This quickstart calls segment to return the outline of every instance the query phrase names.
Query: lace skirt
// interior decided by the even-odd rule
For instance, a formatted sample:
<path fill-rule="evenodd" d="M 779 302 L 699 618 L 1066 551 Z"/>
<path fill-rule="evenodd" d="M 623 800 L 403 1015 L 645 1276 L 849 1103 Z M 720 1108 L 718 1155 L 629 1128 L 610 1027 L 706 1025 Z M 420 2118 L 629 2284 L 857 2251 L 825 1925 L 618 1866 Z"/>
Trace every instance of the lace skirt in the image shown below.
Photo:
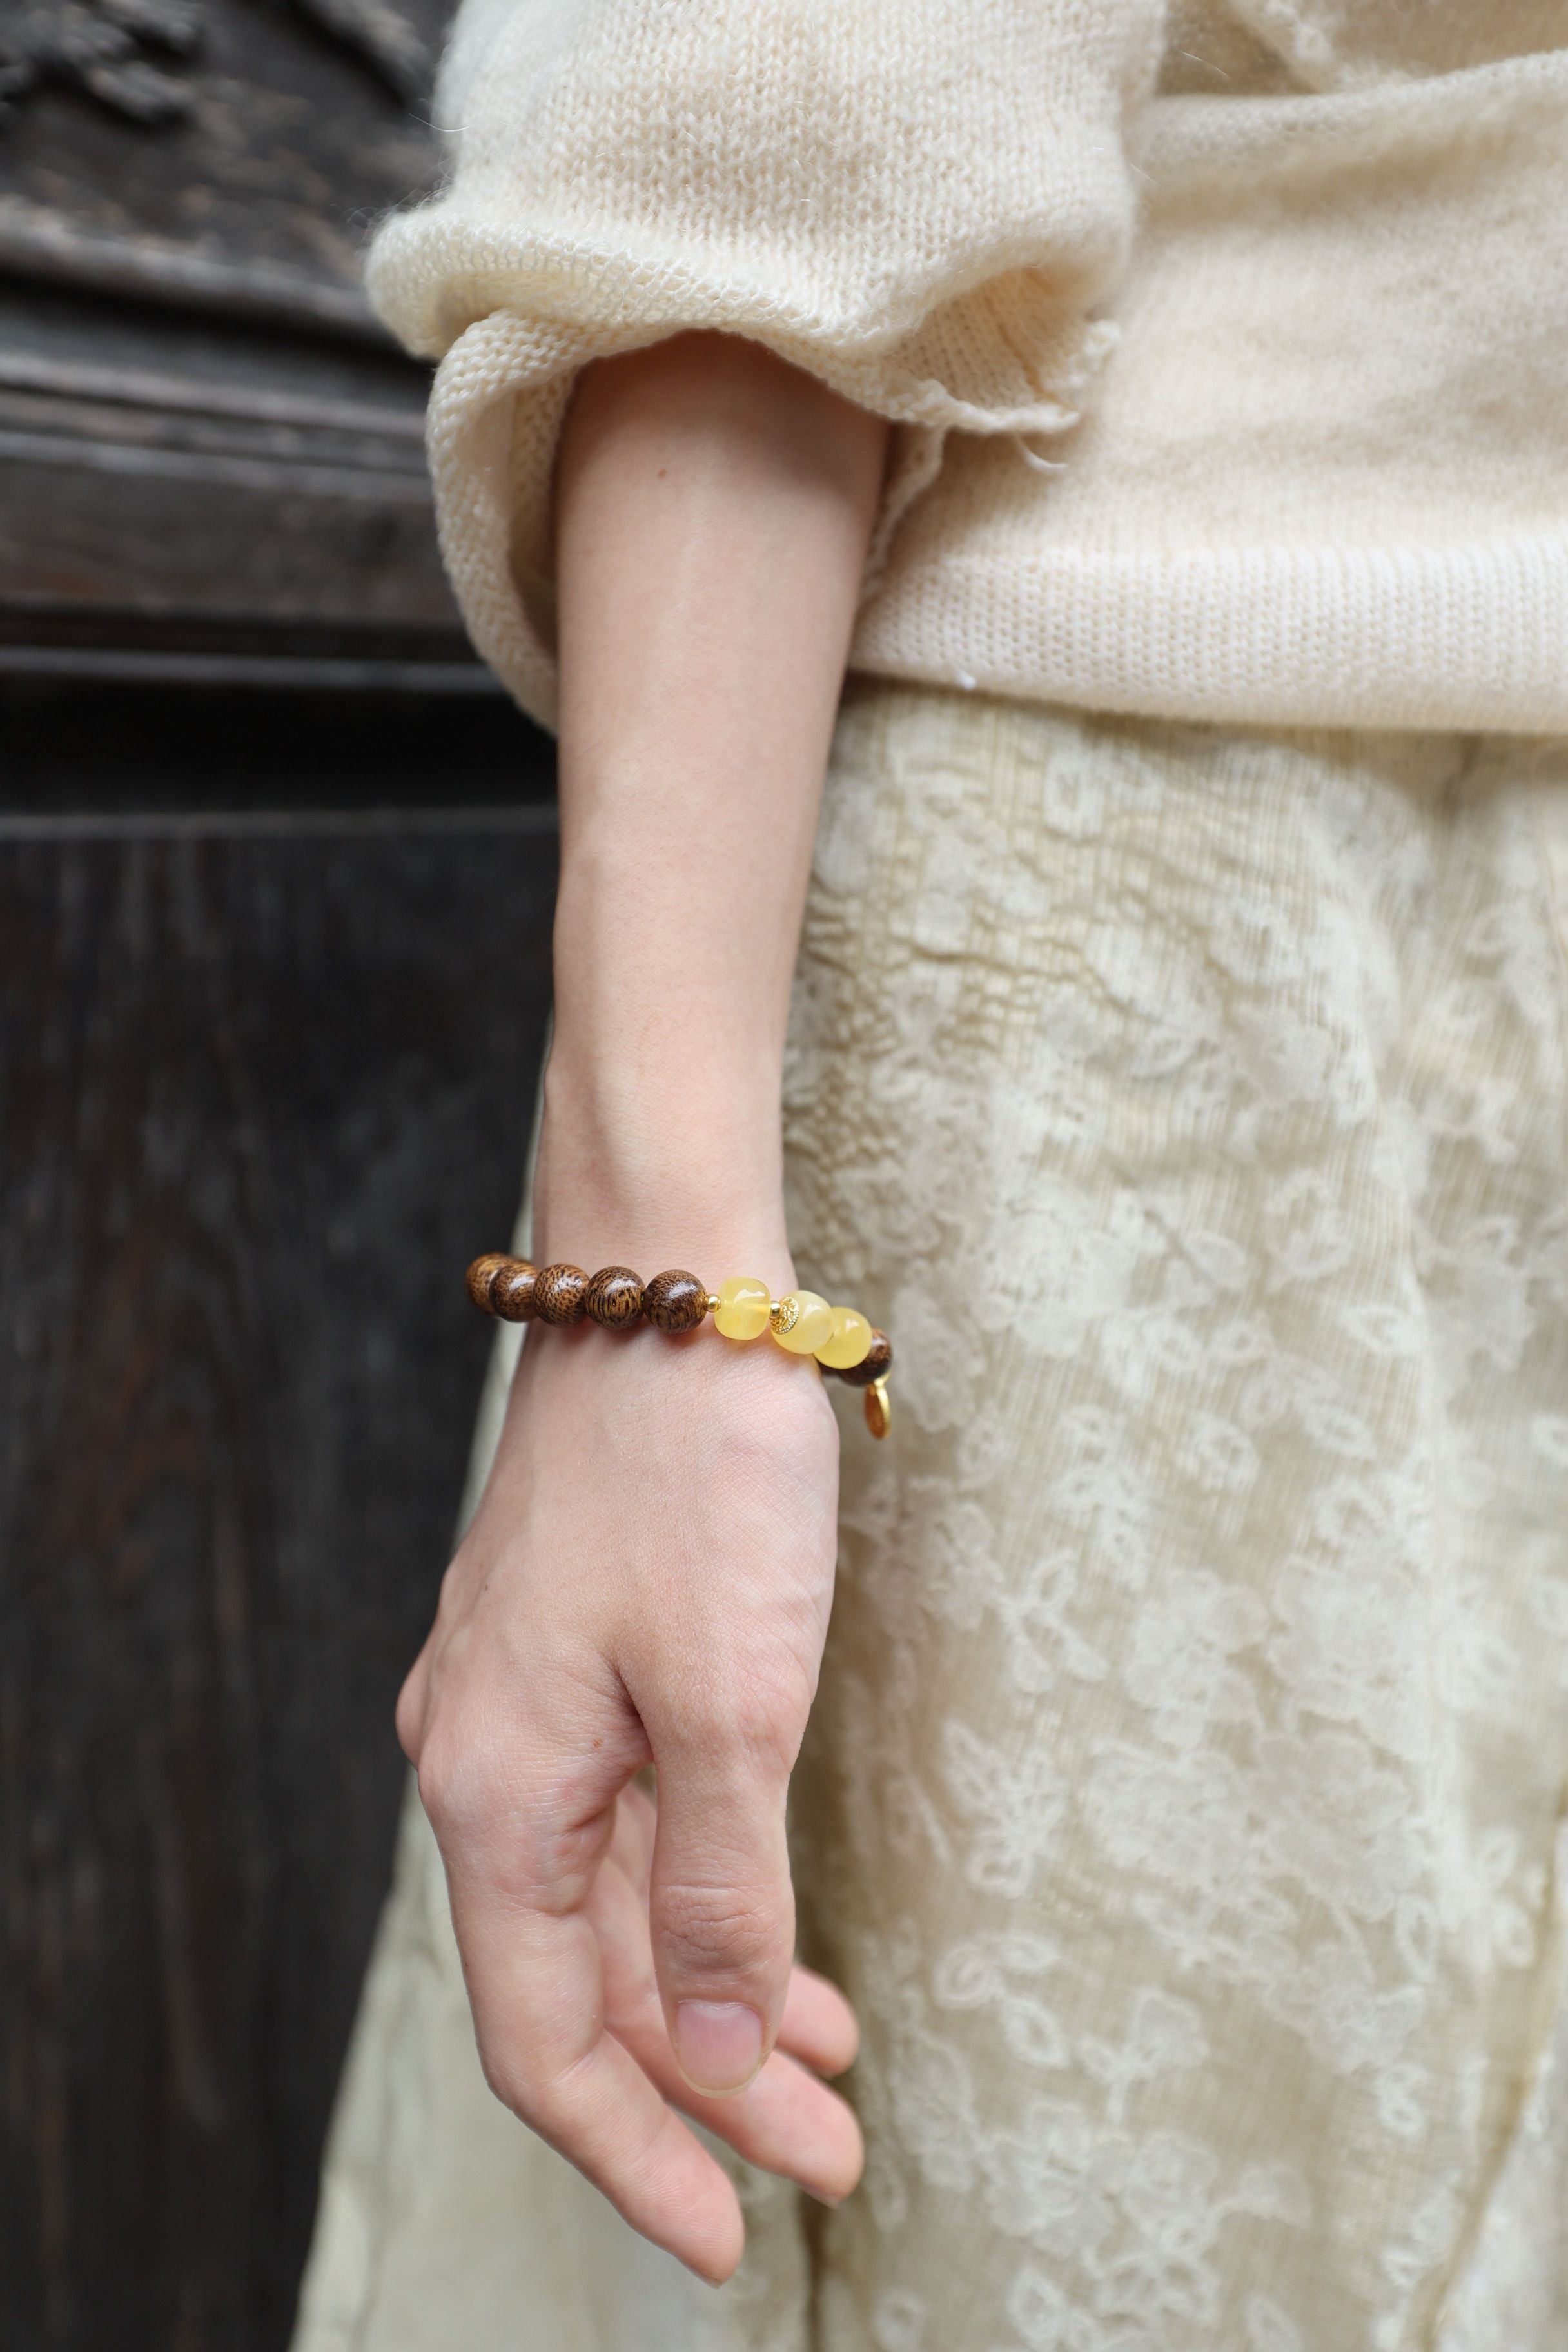
<path fill-rule="evenodd" d="M 1568 1779 L 1568 993 L 1557 903 L 1568 903 L 1568 759 L 1522 740 L 1241 734 L 1069 715 L 926 689 L 857 683 L 841 720 L 809 901 L 786 1083 L 793 1227 L 803 1277 L 862 1303 L 897 1336 L 896 1429 L 877 1447 L 845 1406 L 842 1570 L 819 1699 L 792 1801 L 805 1954 L 847 1985 L 866 2029 L 851 2090 L 868 2133 L 867 2183 L 831 2214 L 760 2176 L 742 2181 L 752 2240 L 738 2280 L 715 2295 L 641 2243 L 481 2085 L 434 1843 L 412 1803 L 332 2137 L 296 2352 L 1559 2352 L 1568 2341 L 1568 2055 L 1556 2074 L 1562 1950 L 1555 1841 Z M 500 1362 L 479 1437 L 483 1455 L 507 1373 Z"/>

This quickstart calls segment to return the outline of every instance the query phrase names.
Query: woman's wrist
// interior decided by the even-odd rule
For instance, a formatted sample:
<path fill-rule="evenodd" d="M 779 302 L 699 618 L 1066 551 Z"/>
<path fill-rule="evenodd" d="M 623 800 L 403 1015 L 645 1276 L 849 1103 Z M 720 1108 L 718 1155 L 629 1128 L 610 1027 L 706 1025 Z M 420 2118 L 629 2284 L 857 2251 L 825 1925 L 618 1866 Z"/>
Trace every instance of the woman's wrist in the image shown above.
<path fill-rule="evenodd" d="M 628 1262 L 648 1273 L 682 1265 L 715 1284 L 730 1274 L 749 1273 L 787 1285 L 793 1279 L 783 1201 L 779 1104 L 775 1082 L 700 1063 L 686 1072 L 563 1066 L 553 1052 L 547 1076 L 534 1192 L 535 1257 L 563 1257 L 585 1265 Z"/>

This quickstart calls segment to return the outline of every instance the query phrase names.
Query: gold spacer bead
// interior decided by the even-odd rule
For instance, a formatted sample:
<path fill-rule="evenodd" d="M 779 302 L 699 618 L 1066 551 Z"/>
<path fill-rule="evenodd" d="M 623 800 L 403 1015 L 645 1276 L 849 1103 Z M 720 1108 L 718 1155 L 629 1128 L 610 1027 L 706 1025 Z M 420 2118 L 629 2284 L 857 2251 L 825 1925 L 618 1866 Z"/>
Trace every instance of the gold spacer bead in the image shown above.
<path fill-rule="evenodd" d="M 716 1314 L 721 1302 L 716 1293 L 709 1293 L 706 1301 L 708 1314 L 712 1315 Z"/>
<path fill-rule="evenodd" d="M 782 1336 L 793 1330 L 800 1316 L 800 1307 L 797 1299 L 792 1296 L 782 1301 L 773 1301 L 770 1305 L 770 1324 L 775 1336 Z"/>

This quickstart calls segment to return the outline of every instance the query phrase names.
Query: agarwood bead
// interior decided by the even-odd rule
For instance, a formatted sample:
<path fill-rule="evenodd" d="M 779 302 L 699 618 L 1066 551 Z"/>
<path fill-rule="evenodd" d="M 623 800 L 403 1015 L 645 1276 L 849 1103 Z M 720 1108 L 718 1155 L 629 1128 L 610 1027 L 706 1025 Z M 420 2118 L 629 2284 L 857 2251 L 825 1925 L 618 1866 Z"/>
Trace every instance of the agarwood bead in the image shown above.
<path fill-rule="evenodd" d="M 700 1324 L 706 1315 L 708 1293 L 705 1285 L 688 1271 L 671 1270 L 658 1275 L 647 1284 L 644 1296 L 644 1310 L 648 1320 L 665 1333 L 679 1334 L 691 1330 Z"/>
<path fill-rule="evenodd" d="M 596 1271 L 588 1283 L 584 1302 L 587 1317 L 601 1327 L 616 1329 L 626 1328 L 642 1318 L 645 1291 L 639 1276 L 625 1266 L 608 1266 Z"/>
<path fill-rule="evenodd" d="M 525 1323 L 533 1319 L 536 1309 L 537 1270 L 526 1261 L 508 1258 L 493 1277 L 489 1290 L 491 1309 L 500 1318 L 511 1322 Z"/>
<path fill-rule="evenodd" d="M 567 1326 L 582 1320 L 589 1278 L 582 1269 L 565 1263 L 555 1263 L 542 1269 L 537 1276 L 534 1296 L 534 1310 L 539 1320 L 552 1326 Z"/>
<path fill-rule="evenodd" d="M 858 1364 L 837 1370 L 837 1377 L 849 1385 L 866 1389 L 874 1381 L 886 1376 L 890 1369 L 893 1358 L 892 1343 L 885 1333 L 873 1328 L 869 1351 Z"/>
<path fill-rule="evenodd" d="M 466 1277 L 466 1287 L 471 1302 L 484 1313 L 494 1312 L 489 1294 L 489 1286 L 493 1276 L 513 1262 L 504 1254 L 491 1252 L 479 1256 L 468 1266 Z"/>

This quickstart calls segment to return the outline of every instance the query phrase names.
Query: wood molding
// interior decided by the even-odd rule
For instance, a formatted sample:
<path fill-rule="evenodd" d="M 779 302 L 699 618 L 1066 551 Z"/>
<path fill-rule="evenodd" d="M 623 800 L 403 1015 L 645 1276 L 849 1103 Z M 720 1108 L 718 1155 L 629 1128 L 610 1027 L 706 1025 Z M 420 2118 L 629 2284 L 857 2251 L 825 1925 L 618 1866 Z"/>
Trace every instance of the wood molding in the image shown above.
<path fill-rule="evenodd" d="M 49 6 L 6 7 L 0 14 L 0 121 L 51 82 L 79 89 L 129 123 L 152 127 L 188 116 L 198 100 L 197 63 L 208 33 L 208 0 L 54 0 Z M 291 0 L 298 21 L 314 26 L 359 59 L 403 102 L 411 102 L 427 84 L 431 64 L 428 48 L 404 11 L 386 0 Z"/>

